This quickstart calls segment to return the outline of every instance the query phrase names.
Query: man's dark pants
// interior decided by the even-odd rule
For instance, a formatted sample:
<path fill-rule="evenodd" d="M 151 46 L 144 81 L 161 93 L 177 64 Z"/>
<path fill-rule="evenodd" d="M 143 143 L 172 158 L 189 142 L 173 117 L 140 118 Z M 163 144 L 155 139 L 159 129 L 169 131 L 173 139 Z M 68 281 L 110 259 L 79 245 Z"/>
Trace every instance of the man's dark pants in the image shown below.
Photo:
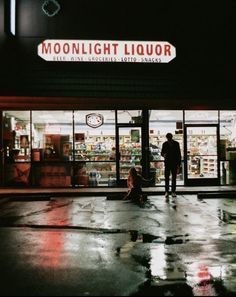
<path fill-rule="evenodd" d="M 169 192 L 170 175 L 170 174 L 172 175 L 172 179 L 171 188 L 172 192 L 175 192 L 176 190 L 176 182 L 177 172 L 177 168 L 178 166 L 176 164 L 172 165 L 165 163 L 165 191 L 168 192 Z"/>

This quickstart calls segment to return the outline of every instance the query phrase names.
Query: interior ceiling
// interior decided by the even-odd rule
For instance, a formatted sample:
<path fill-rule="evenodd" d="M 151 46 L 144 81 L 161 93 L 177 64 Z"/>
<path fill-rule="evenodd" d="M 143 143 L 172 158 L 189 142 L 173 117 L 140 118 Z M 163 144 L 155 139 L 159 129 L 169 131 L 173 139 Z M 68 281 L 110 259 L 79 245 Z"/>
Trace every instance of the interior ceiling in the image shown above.
<path fill-rule="evenodd" d="M 49 123 L 60 123 L 58 124 L 67 123 L 72 123 L 72 111 L 53 111 L 32 111 L 32 118 L 34 123 L 44 124 Z M 183 115 L 182 110 L 151 110 L 150 121 L 153 122 L 176 122 L 176 120 L 182 121 Z M 114 123 L 115 119 L 115 115 L 114 110 L 102 110 L 98 111 L 88 110 L 81 110 L 75 113 L 75 122 L 78 118 L 81 120 L 85 119 L 86 115 L 90 113 L 98 113 L 102 114 L 106 123 Z M 204 120 L 209 121 L 218 119 L 217 111 L 205 111 L 201 112 L 199 110 L 196 117 L 196 111 L 187 111 L 186 115 L 188 120 Z M 5 115 L 14 117 L 16 120 L 28 122 L 30 121 L 30 111 L 17 110 L 15 111 L 6 111 Z M 141 113 L 137 110 L 118 110 L 118 118 L 123 119 L 119 122 L 129 123 L 130 119 L 134 116 L 137 116 Z M 220 116 L 221 121 L 228 123 L 235 122 L 236 118 L 236 111 L 221 111 Z"/>
<path fill-rule="evenodd" d="M 34 123 L 72 123 L 72 118 L 73 116 L 72 111 L 55 110 L 51 111 L 45 111 L 47 110 L 43 111 L 32 111 L 32 119 Z M 115 114 L 113 110 L 99 110 L 101 111 L 95 110 L 80 110 L 79 112 L 75 111 L 74 116 L 75 116 L 75 120 L 76 122 L 78 118 L 81 121 L 85 120 L 86 116 L 87 115 L 91 113 L 98 113 L 102 114 L 106 122 L 110 122 L 114 123 L 115 119 Z M 18 120 L 29 122 L 30 120 L 30 111 L 17 110 L 15 111 L 6 111 L 4 112 L 6 116 L 14 117 L 17 121 Z M 118 112 L 121 116 L 122 113 L 122 119 L 127 122 L 129 121 L 132 115 L 136 115 L 138 111 L 120 111 Z"/>

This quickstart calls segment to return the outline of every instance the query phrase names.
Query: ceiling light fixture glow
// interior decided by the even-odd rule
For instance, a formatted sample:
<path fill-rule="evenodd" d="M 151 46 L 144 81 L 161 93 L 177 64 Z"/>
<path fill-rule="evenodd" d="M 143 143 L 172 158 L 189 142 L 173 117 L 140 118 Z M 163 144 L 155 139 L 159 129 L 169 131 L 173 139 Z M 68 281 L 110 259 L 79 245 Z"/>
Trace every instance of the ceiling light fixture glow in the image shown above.
<path fill-rule="evenodd" d="M 15 0 L 11 0 L 10 3 L 10 31 L 15 37 L 16 29 L 16 2 Z"/>

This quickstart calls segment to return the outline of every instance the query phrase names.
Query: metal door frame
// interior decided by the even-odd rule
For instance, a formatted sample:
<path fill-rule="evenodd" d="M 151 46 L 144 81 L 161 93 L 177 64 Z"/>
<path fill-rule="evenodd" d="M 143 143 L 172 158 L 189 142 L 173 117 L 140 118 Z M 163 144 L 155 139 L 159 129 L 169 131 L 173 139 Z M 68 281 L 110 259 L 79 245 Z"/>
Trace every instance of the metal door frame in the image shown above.
<path fill-rule="evenodd" d="M 117 184 L 120 186 L 126 186 L 126 180 L 120 178 L 120 128 L 128 128 L 126 129 L 133 128 L 140 128 L 141 130 L 141 159 L 144 160 L 144 151 L 145 153 L 144 146 L 144 139 L 145 137 L 143 135 L 143 124 L 137 124 L 133 123 L 135 124 L 117 124 L 116 129 L 116 166 Z M 146 162 L 142 162 L 141 166 L 143 172 L 146 168 L 145 167 Z"/>

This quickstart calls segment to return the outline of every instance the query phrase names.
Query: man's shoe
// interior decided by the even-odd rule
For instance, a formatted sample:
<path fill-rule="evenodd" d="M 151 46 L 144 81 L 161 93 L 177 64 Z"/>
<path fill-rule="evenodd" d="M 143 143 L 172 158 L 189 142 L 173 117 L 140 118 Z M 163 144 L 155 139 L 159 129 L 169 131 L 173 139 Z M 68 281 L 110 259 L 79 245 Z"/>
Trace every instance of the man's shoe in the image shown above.
<path fill-rule="evenodd" d="M 177 196 L 175 192 L 172 192 L 172 197 L 174 198 L 178 197 Z"/>

